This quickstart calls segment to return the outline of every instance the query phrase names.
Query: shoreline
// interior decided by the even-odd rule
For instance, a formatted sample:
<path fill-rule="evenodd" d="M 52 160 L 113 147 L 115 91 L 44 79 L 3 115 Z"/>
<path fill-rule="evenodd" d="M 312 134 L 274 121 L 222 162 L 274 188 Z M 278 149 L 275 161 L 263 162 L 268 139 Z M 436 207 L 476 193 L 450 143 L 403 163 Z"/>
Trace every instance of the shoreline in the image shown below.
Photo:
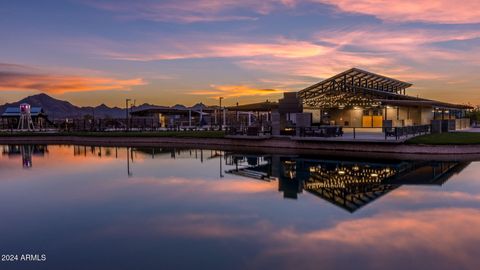
<path fill-rule="evenodd" d="M 391 144 L 368 142 L 336 142 L 314 141 L 298 141 L 287 138 L 273 138 L 258 140 L 224 138 L 156 137 L 92 137 L 70 136 L 24 136 L 20 137 L 0 137 L 0 144 L 39 144 L 62 145 L 110 146 L 129 147 L 174 147 L 212 149 L 268 153 L 301 154 L 370 157 L 402 159 L 408 158 L 421 159 L 450 160 L 455 159 L 480 160 L 480 145 L 425 145 Z"/>

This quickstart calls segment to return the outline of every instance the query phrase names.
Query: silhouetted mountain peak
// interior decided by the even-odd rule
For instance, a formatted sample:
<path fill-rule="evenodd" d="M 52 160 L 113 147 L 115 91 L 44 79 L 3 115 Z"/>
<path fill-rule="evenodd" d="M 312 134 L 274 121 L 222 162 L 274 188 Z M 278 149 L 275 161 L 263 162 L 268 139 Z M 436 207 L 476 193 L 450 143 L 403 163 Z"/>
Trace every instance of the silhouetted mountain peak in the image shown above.
<path fill-rule="evenodd" d="M 43 93 L 29 96 L 19 101 L 12 103 L 8 103 L 0 107 L 0 113 L 3 113 L 7 107 L 13 107 L 18 106 L 22 103 L 27 103 L 33 106 L 42 107 L 49 117 L 57 119 L 60 118 L 80 118 L 86 115 L 90 115 L 95 114 L 96 117 L 111 117 L 115 118 L 124 117 L 124 109 L 116 108 L 111 108 L 104 104 L 96 107 L 79 107 L 74 105 L 67 101 L 60 100 Z"/>

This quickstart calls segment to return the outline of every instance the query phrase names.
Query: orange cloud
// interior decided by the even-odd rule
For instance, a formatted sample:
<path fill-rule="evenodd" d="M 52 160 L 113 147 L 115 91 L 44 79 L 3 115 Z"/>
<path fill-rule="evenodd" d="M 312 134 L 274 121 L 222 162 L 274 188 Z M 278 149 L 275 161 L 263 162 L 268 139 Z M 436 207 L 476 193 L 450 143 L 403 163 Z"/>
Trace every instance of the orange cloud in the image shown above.
<path fill-rule="evenodd" d="M 17 65 L 7 64 L 0 64 L 0 90 L 38 90 L 43 92 L 56 94 L 68 92 L 96 91 L 109 90 L 128 90 L 135 86 L 144 85 L 145 83 L 142 78 L 126 79 L 122 79 L 100 76 L 85 76 L 58 74 L 48 74 L 37 72 L 33 69 Z"/>
<path fill-rule="evenodd" d="M 480 2 L 477 0 L 464 0 L 459 2 L 448 0 L 406 0 L 400 1 L 378 0 L 314 0 L 312 1 L 333 5 L 343 12 L 356 13 L 371 15 L 386 21 L 418 21 L 436 23 L 458 24 L 469 23 L 480 23 Z"/>
<path fill-rule="evenodd" d="M 279 95 L 286 90 L 272 89 L 265 89 L 253 87 L 245 85 L 211 85 L 212 89 L 201 90 L 197 90 L 189 92 L 189 94 L 196 95 L 204 95 L 209 96 L 213 98 L 224 97 L 226 98 L 231 97 L 254 96 L 264 96 Z"/>

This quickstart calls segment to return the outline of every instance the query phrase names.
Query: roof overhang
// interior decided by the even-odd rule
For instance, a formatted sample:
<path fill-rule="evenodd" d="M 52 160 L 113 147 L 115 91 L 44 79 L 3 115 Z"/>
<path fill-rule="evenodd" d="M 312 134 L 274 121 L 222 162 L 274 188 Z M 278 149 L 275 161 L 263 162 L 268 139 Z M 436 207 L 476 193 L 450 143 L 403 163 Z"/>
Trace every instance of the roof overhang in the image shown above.
<path fill-rule="evenodd" d="M 383 99 L 381 100 L 377 100 L 381 105 L 402 106 L 406 106 L 406 107 L 410 106 L 423 107 L 436 107 L 444 109 L 455 109 L 460 110 L 473 109 L 473 107 L 472 106 L 457 104 L 448 103 L 432 100 L 422 99 L 396 100 L 389 100 Z"/>
<path fill-rule="evenodd" d="M 265 102 L 256 103 L 241 105 L 237 106 L 233 106 L 227 107 L 228 110 L 235 111 L 249 111 L 247 112 L 255 111 L 262 112 L 271 111 L 275 109 L 278 109 L 278 103 L 276 102 L 270 102 Z"/>

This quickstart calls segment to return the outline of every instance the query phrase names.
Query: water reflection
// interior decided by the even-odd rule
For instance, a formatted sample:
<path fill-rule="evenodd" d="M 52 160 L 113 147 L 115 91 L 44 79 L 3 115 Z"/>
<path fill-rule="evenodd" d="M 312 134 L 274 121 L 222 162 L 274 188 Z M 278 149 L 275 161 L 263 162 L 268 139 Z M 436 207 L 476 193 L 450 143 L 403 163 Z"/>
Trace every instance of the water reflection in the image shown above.
<path fill-rule="evenodd" d="M 285 198 L 297 199 L 297 194 L 302 193 L 304 190 L 314 195 L 340 207 L 350 212 L 354 212 L 384 195 L 403 185 L 442 185 L 453 175 L 459 172 L 471 163 L 467 162 L 397 161 L 386 162 L 374 161 L 369 162 L 332 160 L 319 160 L 299 157 L 293 158 L 277 156 L 245 156 L 232 154 L 231 159 L 235 164 L 235 169 L 229 170 L 228 173 L 268 181 L 279 180 L 279 191 L 283 192 Z"/>
<path fill-rule="evenodd" d="M 304 191 L 352 213 L 403 185 L 423 185 L 440 186 L 449 180 L 451 176 L 462 171 L 471 162 L 401 161 L 370 160 L 372 161 L 344 160 L 331 160 L 327 158 L 318 158 L 295 156 L 245 154 L 215 150 L 166 148 L 147 148 L 143 147 L 130 148 L 87 146 L 73 146 L 73 156 L 77 157 L 125 159 L 126 175 L 130 177 L 134 176 L 136 162 L 145 158 L 158 159 L 181 159 L 196 160 L 201 163 L 211 160 L 218 159 L 218 177 L 223 178 L 225 174 L 245 177 L 262 181 L 273 182 L 278 182 L 278 191 L 283 193 L 283 197 L 289 199 L 297 199 Z M 48 152 L 48 146 L 42 145 L 11 145 L 2 147 L 2 153 L 9 157 L 22 156 L 22 166 L 29 169 L 33 166 L 32 155 L 41 158 Z"/>
<path fill-rule="evenodd" d="M 11 157 L 17 156 L 21 156 L 22 158 L 22 166 L 25 168 L 31 168 L 33 164 L 32 163 L 32 156 L 35 155 L 39 157 L 43 157 L 44 156 L 46 151 L 47 151 L 47 147 L 43 145 L 10 145 L 6 146 L 2 146 L 2 154 Z"/>
<path fill-rule="evenodd" d="M 0 211 L 5 222 L 0 223 L 0 251 L 11 253 L 47 253 L 48 261 L 44 264 L 2 264 L 0 268 L 15 269 L 254 269 L 353 269 L 477 269 L 480 240 L 480 163 L 361 159 L 335 159 L 331 157 L 258 154 L 213 150 L 136 147 L 52 146 L 2 146 L 0 160 Z"/>

